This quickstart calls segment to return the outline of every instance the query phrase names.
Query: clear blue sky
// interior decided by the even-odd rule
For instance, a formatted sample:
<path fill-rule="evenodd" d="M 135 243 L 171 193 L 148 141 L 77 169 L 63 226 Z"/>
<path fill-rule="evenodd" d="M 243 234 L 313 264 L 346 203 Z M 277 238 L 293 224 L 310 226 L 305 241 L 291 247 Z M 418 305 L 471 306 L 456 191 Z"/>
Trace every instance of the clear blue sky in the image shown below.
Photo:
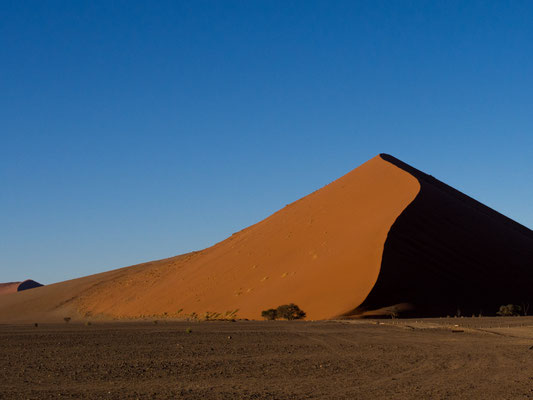
<path fill-rule="evenodd" d="M 532 229 L 533 223 L 533 1 L 494 2 L 486 1 L 359 1 L 241 1 L 166 1 L 0 1 L 0 282 L 30 278 L 49 283 L 204 248 L 265 217 L 280 208 L 326 184 L 381 152 L 389 153 L 455 187 Z"/>

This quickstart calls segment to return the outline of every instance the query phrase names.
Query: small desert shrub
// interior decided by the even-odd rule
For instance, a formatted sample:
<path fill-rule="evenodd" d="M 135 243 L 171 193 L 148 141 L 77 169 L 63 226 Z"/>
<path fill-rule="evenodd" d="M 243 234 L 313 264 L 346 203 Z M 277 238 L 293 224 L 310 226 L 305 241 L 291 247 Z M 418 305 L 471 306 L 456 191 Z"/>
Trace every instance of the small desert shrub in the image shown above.
<path fill-rule="evenodd" d="M 281 318 L 289 320 L 294 320 L 301 319 L 305 318 L 306 314 L 306 313 L 293 303 L 291 303 L 286 305 L 282 305 L 277 308 L 277 314 L 278 318 Z"/>
<path fill-rule="evenodd" d="M 262 317 L 267 320 L 275 320 L 277 317 L 277 310 L 275 309 L 266 309 L 268 310 L 263 310 L 261 314 Z"/>
<path fill-rule="evenodd" d="M 302 319 L 306 317 L 306 313 L 293 303 L 281 305 L 275 309 L 269 309 L 262 311 L 261 316 L 268 320 L 282 319 L 293 320 Z"/>
<path fill-rule="evenodd" d="M 500 306 L 499 311 L 496 313 L 501 316 L 517 316 L 521 314 L 522 308 L 521 306 L 512 304 L 507 304 L 509 305 L 504 305 Z"/>
<path fill-rule="evenodd" d="M 306 314 L 306 313 L 293 303 L 291 303 L 286 305 L 282 305 L 277 308 L 277 317 L 289 320 L 294 320 L 301 319 L 305 318 Z"/>
<path fill-rule="evenodd" d="M 186 328 L 185 332 L 189 334 L 192 333 L 192 329 L 190 328 Z"/>

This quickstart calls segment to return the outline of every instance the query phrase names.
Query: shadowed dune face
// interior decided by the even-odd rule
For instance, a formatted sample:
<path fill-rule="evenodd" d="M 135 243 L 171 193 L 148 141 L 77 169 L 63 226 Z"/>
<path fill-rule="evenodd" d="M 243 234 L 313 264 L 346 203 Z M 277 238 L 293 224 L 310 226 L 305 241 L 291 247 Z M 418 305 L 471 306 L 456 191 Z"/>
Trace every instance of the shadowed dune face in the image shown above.
<path fill-rule="evenodd" d="M 0 319 L 7 319 L 18 303 L 24 303 L 26 312 L 36 314 L 75 312 L 81 315 L 104 315 L 114 317 L 138 317 L 142 315 L 155 315 L 182 316 L 186 314 L 211 312 L 224 313 L 236 310 L 239 318 L 259 319 L 262 310 L 291 302 L 298 304 L 306 312 L 309 319 L 331 318 L 345 313 L 362 303 L 374 285 L 379 273 L 384 244 L 390 227 L 401 213 L 415 198 L 421 187 L 416 178 L 378 156 L 327 186 L 291 204 L 264 220 L 203 251 L 76 280 L 48 286 L 22 300 L 19 293 L 10 298 L 11 307 L 9 313 L 0 304 Z"/>
<path fill-rule="evenodd" d="M 39 283 L 32 280 L 24 280 L 26 281 L 18 282 L 0 283 L 0 295 L 5 294 L 18 292 L 38 287 L 43 286 L 43 285 Z"/>
<path fill-rule="evenodd" d="M 17 291 L 21 291 L 35 288 L 43 286 L 43 285 L 35 281 L 31 280 L 26 280 L 22 282 L 21 282 L 17 289 Z"/>
<path fill-rule="evenodd" d="M 429 316 L 494 314 L 502 304 L 533 304 L 533 232 L 526 228 L 430 176 L 415 169 L 390 156 L 383 155 L 384 159 L 407 171 L 419 180 L 421 189 L 417 197 L 402 213 L 391 228 L 385 245 L 379 279 L 368 297 L 355 313 L 378 309 L 400 303 L 412 304 L 411 315 Z"/>

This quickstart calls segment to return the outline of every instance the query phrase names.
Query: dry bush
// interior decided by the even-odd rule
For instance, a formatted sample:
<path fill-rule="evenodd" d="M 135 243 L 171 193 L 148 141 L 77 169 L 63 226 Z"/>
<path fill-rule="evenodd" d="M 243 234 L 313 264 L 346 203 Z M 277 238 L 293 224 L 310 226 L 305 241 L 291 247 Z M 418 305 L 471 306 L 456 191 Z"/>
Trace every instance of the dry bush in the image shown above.
<path fill-rule="evenodd" d="M 301 319 L 305 318 L 306 314 L 306 313 L 293 303 L 291 303 L 286 305 L 282 305 L 277 308 L 277 314 L 279 318 L 281 318 L 289 320 L 294 320 Z"/>
<path fill-rule="evenodd" d="M 501 316 L 517 316 L 521 314 L 522 308 L 521 306 L 512 304 L 507 304 L 509 305 L 504 305 L 500 306 L 499 311 L 496 313 Z"/>
<path fill-rule="evenodd" d="M 280 318 L 280 319 L 293 320 L 302 319 L 306 317 L 306 313 L 293 303 L 281 305 L 275 309 L 269 309 L 262 311 L 261 316 L 268 320 L 274 320 Z"/>
<path fill-rule="evenodd" d="M 268 310 L 263 310 L 261 314 L 262 317 L 267 320 L 273 320 L 277 319 L 277 310 L 275 309 L 266 309 Z"/>

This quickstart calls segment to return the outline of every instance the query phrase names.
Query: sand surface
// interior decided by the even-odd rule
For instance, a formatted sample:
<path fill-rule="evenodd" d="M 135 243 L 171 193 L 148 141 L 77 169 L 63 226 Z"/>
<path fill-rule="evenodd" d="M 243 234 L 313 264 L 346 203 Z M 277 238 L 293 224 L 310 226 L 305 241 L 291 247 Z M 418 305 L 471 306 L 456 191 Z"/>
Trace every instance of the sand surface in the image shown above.
<path fill-rule="evenodd" d="M 533 399 L 533 317 L 513 318 L 467 318 L 338 322 L 216 322 L 188 323 L 154 322 L 74 324 L 0 326 L 0 399 L 54 399 L 61 398 L 114 399 L 154 398 L 163 399 L 434 399 Z"/>
<path fill-rule="evenodd" d="M 76 318 L 94 316 L 117 318 L 153 315 L 174 317 L 195 314 L 202 316 L 207 312 L 259 320 L 262 310 L 292 301 L 306 311 L 309 319 L 331 318 L 349 312 L 359 305 L 371 290 L 379 274 L 384 243 L 390 228 L 398 216 L 416 196 L 420 187 L 418 181 L 408 173 L 377 156 L 329 185 L 291 204 L 264 220 L 203 251 L 48 286 L 23 293 L 4 296 L 0 305 L 0 321 L 60 320 L 66 315 Z"/>

